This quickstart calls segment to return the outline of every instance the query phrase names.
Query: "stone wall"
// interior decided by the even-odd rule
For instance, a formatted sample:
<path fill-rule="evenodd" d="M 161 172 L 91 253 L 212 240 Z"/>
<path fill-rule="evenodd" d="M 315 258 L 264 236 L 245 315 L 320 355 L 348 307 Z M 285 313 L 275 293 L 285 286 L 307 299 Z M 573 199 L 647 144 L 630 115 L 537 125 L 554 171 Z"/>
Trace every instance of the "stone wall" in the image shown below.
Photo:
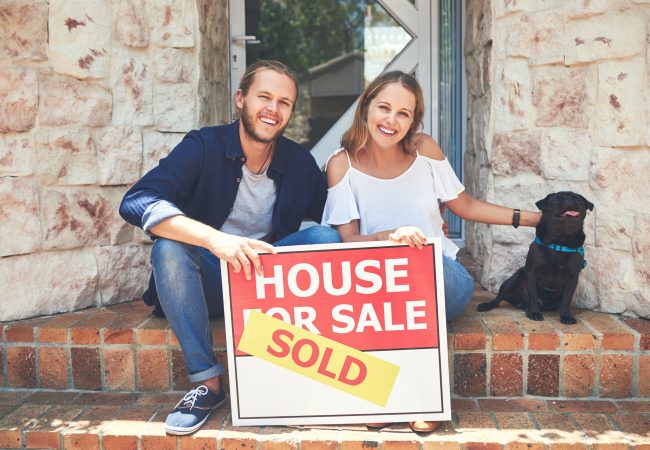
<path fill-rule="evenodd" d="M 116 209 L 126 189 L 181 140 L 185 132 L 202 124 L 228 121 L 228 85 L 226 0 L 5 0 L 0 3 L 0 287 L 0 321 L 4 321 L 131 300 L 141 294 L 148 278 L 148 238 L 121 220 Z"/>
<path fill-rule="evenodd" d="M 650 2 L 646 0 L 497 0 L 491 2 L 468 0 L 466 44 L 469 116 L 465 174 L 468 191 L 476 196 L 496 203 L 535 210 L 534 202 L 553 191 L 572 190 L 580 193 L 597 205 L 587 219 L 586 268 L 582 273 L 576 297 L 576 304 L 593 309 L 650 317 L 650 191 L 646 186 L 650 169 L 650 128 L 647 116 L 650 112 Z M 470 250 L 483 261 L 482 284 L 492 291 L 515 269 L 522 264 L 534 231 L 495 226 L 469 225 L 467 240 Z"/>

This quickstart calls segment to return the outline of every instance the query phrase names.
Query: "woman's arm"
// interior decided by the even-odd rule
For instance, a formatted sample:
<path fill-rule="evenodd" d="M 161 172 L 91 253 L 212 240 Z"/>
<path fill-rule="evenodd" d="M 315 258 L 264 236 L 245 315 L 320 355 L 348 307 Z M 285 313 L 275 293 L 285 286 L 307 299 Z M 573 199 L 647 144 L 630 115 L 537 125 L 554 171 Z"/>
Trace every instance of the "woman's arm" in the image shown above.
<path fill-rule="evenodd" d="M 461 192 L 457 198 L 446 202 L 445 205 L 456 215 L 466 220 L 489 224 L 502 225 L 512 225 L 514 209 L 497 205 L 479 200 L 472 197 L 465 192 Z M 533 227 L 537 225 L 541 219 L 541 212 L 536 212 L 521 210 L 520 221 L 520 226 L 529 226 Z"/>

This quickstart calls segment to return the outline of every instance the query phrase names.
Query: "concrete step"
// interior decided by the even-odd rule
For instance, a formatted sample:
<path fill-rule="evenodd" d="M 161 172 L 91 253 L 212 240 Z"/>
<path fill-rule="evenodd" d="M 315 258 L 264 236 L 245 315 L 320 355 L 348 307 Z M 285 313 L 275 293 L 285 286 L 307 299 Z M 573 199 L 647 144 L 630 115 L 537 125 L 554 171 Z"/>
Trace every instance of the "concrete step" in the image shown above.
<path fill-rule="evenodd" d="M 593 449 L 603 450 L 650 449 L 650 401 L 631 400 L 541 400 L 490 398 L 452 400 L 453 420 L 442 424 L 439 429 L 428 435 L 416 435 L 404 424 L 397 424 L 378 431 L 368 431 L 364 425 L 336 425 L 281 427 L 232 427 L 227 406 L 212 415 L 204 427 L 192 436 L 178 437 L 165 435 L 163 425 L 164 419 L 182 393 L 122 393 L 15 390 L 0 391 L 0 448 L 109 449 L 124 450 L 128 449 L 155 450 L 171 449 L 268 450 L 430 450 L 441 448 L 452 450 L 471 449 L 532 449 L 536 450 Z"/>
<path fill-rule="evenodd" d="M 544 322 L 529 321 L 521 311 L 505 306 L 486 313 L 477 313 L 474 305 L 493 296 L 477 288 L 473 303 L 463 316 L 449 325 L 451 393 L 453 397 L 581 398 L 586 399 L 611 398 L 650 399 L 650 377 L 642 375 L 650 372 L 650 321 L 582 310 L 575 311 L 579 324 L 569 326 L 561 324 L 557 313 L 547 314 Z M 189 386 L 179 346 L 165 319 L 153 317 L 141 300 L 112 306 L 9 323 L 0 324 L 0 389 L 11 388 L 129 392 L 163 392 L 188 390 Z M 226 364 L 224 320 L 213 322 L 214 351 L 220 361 Z"/>

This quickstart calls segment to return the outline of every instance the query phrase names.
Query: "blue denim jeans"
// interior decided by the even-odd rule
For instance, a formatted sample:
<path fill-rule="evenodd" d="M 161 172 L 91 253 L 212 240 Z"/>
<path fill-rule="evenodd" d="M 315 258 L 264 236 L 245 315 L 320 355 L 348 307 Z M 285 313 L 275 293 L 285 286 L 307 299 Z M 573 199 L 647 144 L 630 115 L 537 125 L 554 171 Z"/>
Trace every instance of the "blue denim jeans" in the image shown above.
<path fill-rule="evenodd" d="M 220 260 L 207 249 L 162 238 L 158 238 L 154 244 L 151 255 L 151 259 L 156 287 L 161 305 L 181 346 L 190 381 L 196 383 L 218 376 L 224 372 L 223 364 L 218 364 L 212 350 L 212 333 L 209 318 L 223 314 L 223 307 L 220 265 Z M 314 226 L 289 235 L 272 244 L 278 246 L 336 243 L 341 242 L 339 233 L 332 228 L 323 226 Z"/>
<path fill-rule="evenodd" d="M 466 308 L 471 300 L 473 292 L 473 281 L 470 275 L 460 262 L 443 255 L 443 270 L 446 316 L 447 321 L 451 321 L 458 317 Z"/>

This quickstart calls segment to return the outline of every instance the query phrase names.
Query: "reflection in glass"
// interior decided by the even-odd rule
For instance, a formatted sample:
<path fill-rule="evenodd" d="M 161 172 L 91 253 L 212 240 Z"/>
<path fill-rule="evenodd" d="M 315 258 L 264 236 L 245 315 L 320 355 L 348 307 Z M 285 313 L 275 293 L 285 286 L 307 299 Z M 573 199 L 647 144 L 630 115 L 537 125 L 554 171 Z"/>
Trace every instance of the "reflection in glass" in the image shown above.
<path fill-rule="evenodd" d="M 291 122 L 284 134 L 311 149 L 317 142 L 353 103 L 367 84 L 382 71 L 408 44 L 413 38 L 374 0 L 246 0 L 246 34 L 256 36 L 259 43 L 247 44 L 246 59 L 249 64 L 258 59 L 277 59 L 287 64 L 297 73 L 299 81 L 299 97 Z"/>

